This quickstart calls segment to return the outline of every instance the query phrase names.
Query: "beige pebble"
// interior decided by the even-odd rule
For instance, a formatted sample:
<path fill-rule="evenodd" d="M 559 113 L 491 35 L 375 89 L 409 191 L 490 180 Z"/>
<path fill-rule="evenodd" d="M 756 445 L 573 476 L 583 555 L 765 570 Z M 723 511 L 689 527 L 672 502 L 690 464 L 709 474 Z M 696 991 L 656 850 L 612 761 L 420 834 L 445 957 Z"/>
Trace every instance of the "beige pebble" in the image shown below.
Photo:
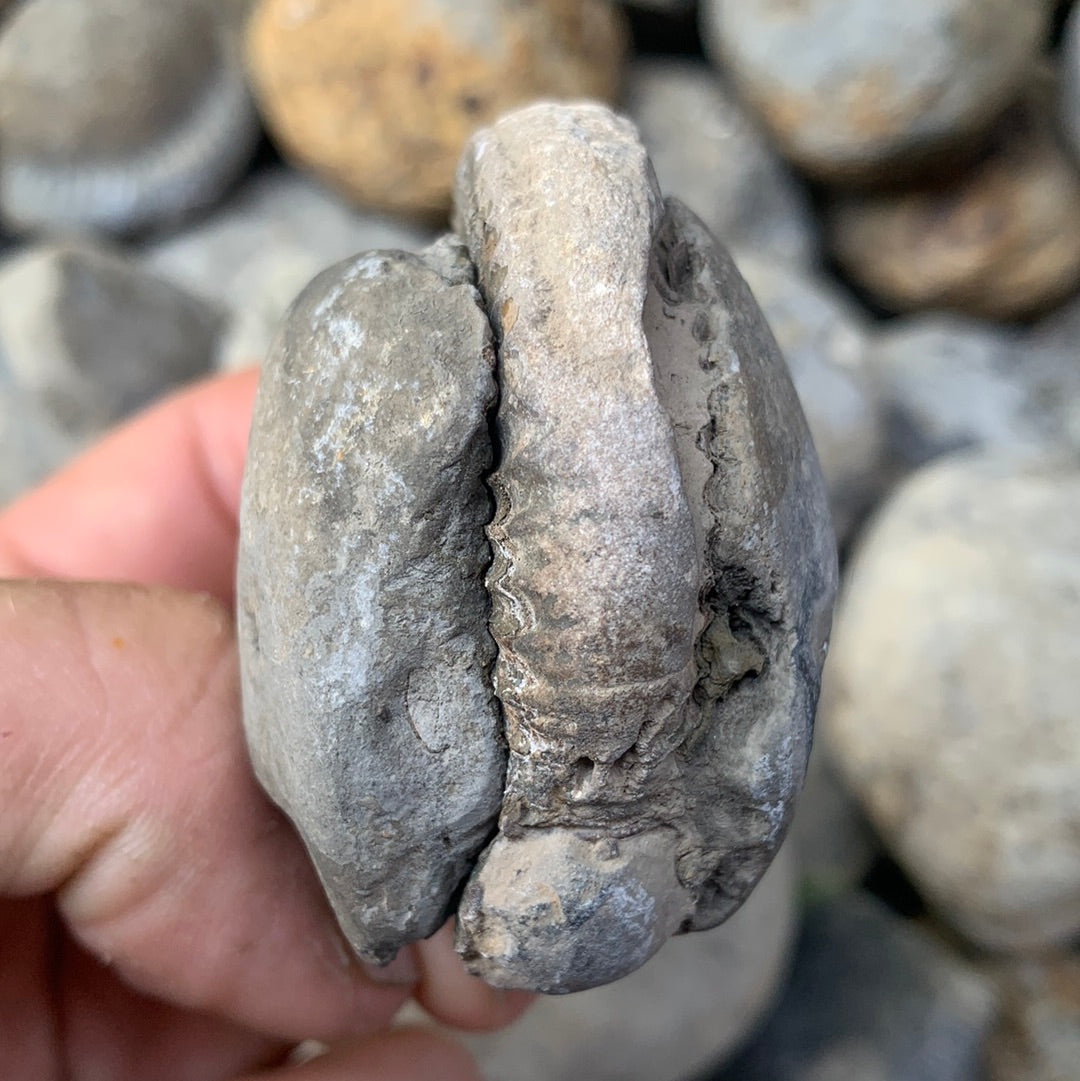
<path fill-rule="evenodd" d="M 539 98 L 612 100 L 616 96 L 627 37 L 621 17 L 605 0 L 544 0 L 526 5 L 505 0 L 481 0 L 467 4 L 440 0 L 264 0 L 253 9 L 247 32 L 247 61 L 260 108 L 273 137 L 287 154 L 363 205 L 398 213 L 442 217 L 448 211 L 455 164 L 468 136 L 514 106 Z"/>

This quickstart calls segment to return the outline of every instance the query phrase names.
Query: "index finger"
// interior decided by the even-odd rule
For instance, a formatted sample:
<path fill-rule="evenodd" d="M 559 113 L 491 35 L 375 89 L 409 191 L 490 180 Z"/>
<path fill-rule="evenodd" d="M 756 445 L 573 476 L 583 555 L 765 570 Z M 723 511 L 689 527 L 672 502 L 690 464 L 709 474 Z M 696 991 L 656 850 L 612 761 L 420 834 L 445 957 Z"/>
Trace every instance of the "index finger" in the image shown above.
<path fill-rule="evenodd" d="M 96 579 L 152 583 L 211 593 L 227 603 L 232 603 L 239 493 L 257 374 L 255 369 L 211 379 L 174 395 L 130 421 L 41 486 L 0 512 L 0 576 Z"/>

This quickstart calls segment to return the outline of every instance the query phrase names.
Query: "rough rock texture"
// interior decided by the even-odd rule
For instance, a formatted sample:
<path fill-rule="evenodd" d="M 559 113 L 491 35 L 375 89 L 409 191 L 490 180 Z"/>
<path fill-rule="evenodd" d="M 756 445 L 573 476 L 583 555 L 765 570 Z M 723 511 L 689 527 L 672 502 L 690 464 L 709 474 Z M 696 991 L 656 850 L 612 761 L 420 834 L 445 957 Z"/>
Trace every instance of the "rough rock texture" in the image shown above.
<path fill-rule="evenodd" d="M 446 918 L 458 886 L 494 827 L 502 792 L 505 754 L 491 679 L 495 648 L 487 629 L 489 605 L 482 580 L 491 555 L 482 530 L 490 516 L 490 497 L 482 479 L 492 463 L 487 414 L 495 399 L 492 340 L 463 249 L 445 240 L 422 256 L 371 252 L 329 269 L 311 284 L 294 305 L 265 366 L 256 404 L 242 503 L 242 532 L 237 587 L 245 724 L 258 777 L 299 827 L 352 947 L 369 960 L 388 960 L 403 942 L 432 934 Z"/>
<path fill-rule="evenodd" d="M 827 242 L 845 271 L 889 309 L 947 308 L 1000 320 L 1032 315 L 1064 299 L 1080 282 L 1080 173 L 1052 130 L 1047 108 L 1033 99 L 1008 111 L 982 157 L 970 167 L 953 171 L 928 186 L 877 194 L 854 194 L 836 198 L 826 214 Z"/>
<path fill-rule="evenodd" d="M 995 120 L 1016 94 L 1044 42 L 1053 5 L 1049 0 L 907 0 L 899 5 L 870 0 L 703 0 L 701 14 L 706 46 L 720 68 L 731 75 L 742 97 L 765 122 L 787 155 L 823 180 L 895 179 L 898 171 L 912 171 L 931 157 L 968 140 Z"/>
<path fill-rule="evenodd" d="M 1029 962 L 1009 966 L 999 975 L 1003 991 L 1003 1010 L 1000 1022 L 990 1041 L 986 1074 L 987 1081 L 1074 1081 L 1080 1059 L 1080 958 L 1071 954 L 1045 963 Z"/>
<path fill-rule="evenodd" d="M 635 122 L 655 168 L 661 189 L 675 194 L 704 221 L 723 243 L 774 255 L 778 260 L 809 263 L 817 257 L 818 237 L 808 197 L 772 145 L 709 66 L 696 61 L 644 58 L 635 61 L 628 70 L 624 105 L 628 116 Z"/>
<path fill-rule="evenodd" d="M 723 1060 L 753 1029 L 776 998 L 787 972 L 796 929 L 793 861 L 786 845 L 742 908 L 728 922 L 710 931 L 674 939 L 642 968 L 614 984 L 572 995 L 542 998 L 511 1028 L 494 1034 L 465 1038 L 487 1081 L 681 1081 Z"/>
<path fill-rule="evenodd" d="M 608 981 L 642 964 L 672 932 L 714 926 L 738 907 L 776 852 L 803 774 L 836 571 L 819 470 L 787 371 L 743 280 L 707 231 L 680 203 L 661 204 L 645 155 L 630 126 L 600 107 L 540 105 L 520 112 L 473 138 L 458 173 L 457 209 L 500 344 L 499 469 L 490 481 L 495 492 L 492 627 L 499 649 L 494 682 L 504 709 L 510 756 L 500 831 L 465 890 L 459 912 L 459 947 L 474 971 L 495 984 L 568 992 Z"/>
<path fill-rule="evenodd" d="M 229 33 L 209 7 L 194 0 L 36 0 L 19 6 L 0 29 L 0 135 L 5 149 L 0 162 L 0 209 L 9 224 L 21 229 L 63 230 L 77 228 L 129 231 L 177 218 L 216 199 L 247 164 L 260 132 Z"/>
<path fill-rule="evenodd" d="M 292 0 L 260 0 L 252 13 L 247 36 L 249 66 L 262 113 L 273 136 L 287 153 L 362 204 L 401 213 L 446 216 L 456 162 L 469 134 L 514 106 L 538 98 L 614 98 L 627 36 L 617 12 L 604 0 L 537 0 L 526 5 L 512 0 L 477 0 L 464 5 L 457 0 L 330 0 L 298 7 Z"/>
<path fill-rule="evenodd" d="M 18 388 L 50 424 L 70 438 L 73 447 L 175 386 L 206 373 L 211 367 L 222 322 L 217 306 L 149 273 L 135 263 L 110 252 L 88 246 L 48 245 L 24 249 L 0 266 L 0 381 Z"/>
<path fill-rule="evenodd" d="M 1040 455 L 1048 447 L 1080 447 L 1080 368 L 1074 350 L 1049 342 L 1041 343 L 1012 329 L 950 315 L 923 315 L 892 321 L 874 339 L 864 355 L 866 373 L 876 386 L 888 416 L 889 457 L 893 471 L 907 471 L 945 453 L 968 447 L 998 448 Z"/>
<path fill-rule="evenodd" d="M 211 216 L 190 229 L 144 249 L 146 264 L 153 270 L 198 293 L 228 306 L 230 318 L 222 336 L 218 367 L 230 369 L 261 361 L 266 355 L 276 328 L 297 293 L 320 271 L 360 251 L 380 249 L 418 250 L 431 239 L 426 233 L 387 219 L 359 213 L 316 183 L 286 168 L 274 168 L 257 175 Z"/>
<path fill-rule="evenodd" d="M 777 1009 L 750 1046 L 710 1081 L 969 1081 L 980 1076 L 983 1044 L 994 1018 L 996 1005 L 991 984 L 929 937 L 865 895 L 855 895 L 809 910 L 795 956 L 794 969 Z"/>
<path fill-rule="evenodd" d="M 755 296 L 787 362 L 809 426 L 828 487 L 830 507 L 838 540 L 842 543 L 882 490 L 884 477 L 885 419 L 873 384 L 866 373 L 863 359 L 869 331 L 861 314 L 825 282 L 796 267 L 740 250 L 735 253 L 736 262 Z"/>
<path fill-rule="evenodd" d="M 1007 458 L 965 457 L 928 467 L 903 486 L 879 515 L 852 563 L 830 657 L 820 721 L 824 738 L 890 849 L 932 905 L 975 942 L 990 949 L 1034 949 L 1065 941 L 1080 932 L 1080 744 L 1075 714 L 1080 685 L 1075 646 L 1080 635 L 1080 472 L 1076 465 L 1018 464 Z"/>

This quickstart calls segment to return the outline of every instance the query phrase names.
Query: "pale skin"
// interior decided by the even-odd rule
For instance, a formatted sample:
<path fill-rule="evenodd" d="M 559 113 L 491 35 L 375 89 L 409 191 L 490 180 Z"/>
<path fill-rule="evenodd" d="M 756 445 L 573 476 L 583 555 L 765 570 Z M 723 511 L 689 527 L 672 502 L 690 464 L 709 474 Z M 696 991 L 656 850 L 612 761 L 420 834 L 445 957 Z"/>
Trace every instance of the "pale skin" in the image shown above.
<path fill-rule="evenodd" d="M 187 389 L 127 424 L 42 486 L 0 513 L 0 1031 L 4 1076 L 12 1081 L 267 1081 L 282 1076 L 298 1081 L 478 1081 L 475 1065 L 457 1044 L 419 1029 L 387 1030 L 392 1017 L 411 995 L 445 1024 L 475 1031 L 506 1025 L 525 1008 L 529 996 L 494 991 L 466 974 L 453 952 L 448 930 L 407 950 L 386 970 L 371 970 L 353 959 L 340 937 L 297 837 L 256 786 L 243 746 L 231 608 L 240 480 L 256 375 L 247 371 Z M 305 1038 L 332 1044 L 330 1053 L 299 1068 L 283 1066 L 291 1047 Z"/>

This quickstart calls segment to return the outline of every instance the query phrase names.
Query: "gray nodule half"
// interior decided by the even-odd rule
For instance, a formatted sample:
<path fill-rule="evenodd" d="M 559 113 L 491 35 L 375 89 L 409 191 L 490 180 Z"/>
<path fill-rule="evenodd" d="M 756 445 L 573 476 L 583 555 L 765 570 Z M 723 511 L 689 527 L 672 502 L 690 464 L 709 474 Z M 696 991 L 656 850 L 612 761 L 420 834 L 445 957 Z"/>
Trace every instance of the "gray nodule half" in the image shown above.
<path fill-rule="evenodd" d="M 294 304 L 262 370 L 242 497 L 238 605 L 245 726 L 258 779 L 298 826 L 349 942 L 367 960 L 388 961 L 403 943 L 431 935 L 446 920 L 461 882 L 492 832 L 501 801 L 506 754 L 490 674 L 495 655 L 483 578 L 491 558 L 483 531 L 491 512 L 484 477 L 492 462 L 487 413 L 495 400 L 492 337 L 461 248 L 446 240 L 424 255 L 369 252 L 320 274 Z"/>

